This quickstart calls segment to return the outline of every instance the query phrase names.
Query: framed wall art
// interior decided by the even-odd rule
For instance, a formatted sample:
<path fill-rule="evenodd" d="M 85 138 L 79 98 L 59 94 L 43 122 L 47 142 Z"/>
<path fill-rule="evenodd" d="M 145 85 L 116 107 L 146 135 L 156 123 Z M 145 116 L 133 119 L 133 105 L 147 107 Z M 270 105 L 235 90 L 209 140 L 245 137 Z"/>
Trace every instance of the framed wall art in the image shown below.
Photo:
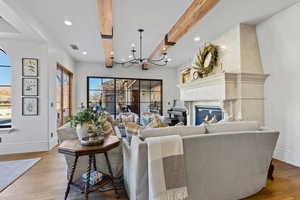
<path fill-rule="evenodd" d="M 23 97 L 22 100 L 22 115 L 25 116 L 37 116 L 39 114 L 38 105 L 38 97 Z"/>
<path fill-rule="evenodd" d="M 39 80 L 36 78 L 23 78 L 23 83 L 22 96 L 38 96 L 39 90 L 38 92 L 39 88 Z"/>
<path fill-rule="evenodd" d="M 38 59 L 34 58 L 23 58 L 22 61 L 22 75 L 25 77 L 38 77 L 39 73 L 39 64 Z"/>

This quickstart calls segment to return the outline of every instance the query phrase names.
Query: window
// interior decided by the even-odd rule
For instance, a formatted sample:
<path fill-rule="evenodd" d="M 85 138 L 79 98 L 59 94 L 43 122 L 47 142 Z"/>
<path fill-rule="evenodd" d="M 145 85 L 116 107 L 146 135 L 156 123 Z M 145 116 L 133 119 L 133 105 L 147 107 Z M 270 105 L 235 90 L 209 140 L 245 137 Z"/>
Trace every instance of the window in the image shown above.
<path fill-rule="evenodd" d="M 11 88 L 11 76 L 12 78 L 11 69 L 11 64 L 7 55 L 1 48 L 0 51 L 0 128 L 11 128 L 12 121 L 11 119 L 12 115 Z"/>
<path fill-rule="evenodd" d="M 88 106 L 97 109 L 103 109 L 111 114 L 115 118 L 119 114 L 124 111 L 128 111 L 129 110 L 141 116 L 142 113 L 147 112 L 157 113 L 162 115 L 162 80 L 140 79 L 118 78 L 92 77 L 87 77 L 88 89 L 87 96 L 88 102 Z"/>
<path fill-rule="evenodd" d="M 68 119 L 71 116 L 72 112 L 72 104 L 71 100 L 72 94 L 72 82 L 73 74 L 63 67 L 63 66 L 59 65 L 57 66 L 56 79 L 57 97 L 56 101 L 57 119 L 57 126 L 59 127 L 63 125 Z"/>

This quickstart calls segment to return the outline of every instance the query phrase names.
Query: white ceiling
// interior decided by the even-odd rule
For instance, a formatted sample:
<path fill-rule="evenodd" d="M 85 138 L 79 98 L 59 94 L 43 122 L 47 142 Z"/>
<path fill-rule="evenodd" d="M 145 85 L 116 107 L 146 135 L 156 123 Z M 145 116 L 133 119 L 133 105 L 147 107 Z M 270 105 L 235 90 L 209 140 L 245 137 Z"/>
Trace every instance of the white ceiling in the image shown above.
<path fill-rule="evenodd" d="M 0 32 L 5 33 L 18 33 L 18 31 L 9 23 L 2 17 L 0 17 Z"/>
<path fill-rule="evenodd" d="M 261 22 L 282 10 L 300 1 L 298 0 L 222 0 L 216 6 L 204 19 L 200 21 L 182 38 L 177 43 L 175 48 L 170 49 L 169 54 L 171 58 L 172 56 L 174 62 L 174 66 L 181 67 L 191 62 L 200 47 L 205 43 L 213 40 L 223 33 L 227 31 L 237 24 L 242 23 L 257 24 Z M 196 42 L 195 43 L 193 39 L 197 36 L 201 38 L 200 42 Z"/>
<path fill-rule="evenodd" d="M 7 2 L 13 1 L 30 13 L 37 19 L 47 33 L 51 34 L 70 54 L 76 61 L 95 62 L 104 62 L 104 56 L 100 36 L 98 12 L 95 0 L 7 0 Z M 188 6 L 193 0 L 132 0 L 113 0 L 113 20 L 114 32 L 113 49 L 117 58 L 122 58 L 127 59 L 129 54 L 129 50 L 131 43 L 137 44 L 138 36 L 137 29 L 141 28 L 145 29 L 143 51 L 145 57 L 149 56 L 154 49 Z M 194 55 L 203 42 L 212 40 L 236 24 L 243 22 L 256 24 L 277 12 L 299 1 L 300 0 L 221 0 L 219 4 L 202 20 L 195 25 L 181 40 L 177 42 L 176 46 L 170 49 L 171 65 L 177 67 L 187 63 Z M 70 27 L 65 26 L 64 21 L 66 19 L 71 20 L 74 24 Z M 74 51 L 70 48 L 70 44 L 76 44 L 80 49 L 80 51 Z M 196 43 L 192 40 L 196 36 L 201 36 L 201 42 Z M 82 55 L 82 51 L 87 51 L 88 55 Z"/>

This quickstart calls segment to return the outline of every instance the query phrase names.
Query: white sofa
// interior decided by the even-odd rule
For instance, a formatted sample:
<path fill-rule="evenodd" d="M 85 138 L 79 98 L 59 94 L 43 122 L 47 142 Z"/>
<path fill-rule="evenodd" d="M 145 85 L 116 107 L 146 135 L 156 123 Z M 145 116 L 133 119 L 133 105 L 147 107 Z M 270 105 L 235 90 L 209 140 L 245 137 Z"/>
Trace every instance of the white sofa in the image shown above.
<path fill-rule="evenodd" d="M 148 174 L 147 143 L 140 138 L 165 136 L 166 135 L 177 134 L 183 136 L 184 153 L 186 169 L 189 200 L 235 200 L 244 198 L 253 195 L 265 187 L 268 171 L 272 158 L 273 153 L 279 134 L 279 132 L 273 130 L 260 128 L 256 122 L 225 122 L 207 126 L 194 126 L 172 127 L 153 129 L 147 129 L 140 132 L 140 136 L 133 136 L 132 140 L 130 145 L 125 138 L 123 142 L 124 174 L 125 186 L 130 200 L 148 200 Z"/>

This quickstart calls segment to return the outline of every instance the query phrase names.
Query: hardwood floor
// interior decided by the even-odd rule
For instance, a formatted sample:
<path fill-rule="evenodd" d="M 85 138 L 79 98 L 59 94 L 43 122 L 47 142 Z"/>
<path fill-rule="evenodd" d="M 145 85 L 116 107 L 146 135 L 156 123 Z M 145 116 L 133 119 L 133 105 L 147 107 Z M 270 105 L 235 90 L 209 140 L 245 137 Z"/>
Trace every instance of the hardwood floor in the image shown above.
<path fill-rule="evenodd" d="M 58 153 L 57 149 L 53 149 L 53 150 L 49 152 L 39 153 L 34 153 L 17 155 L 5 156 L 0 156 L 0 161 L 7 160 L 24 159 L 38 157 L 42 157 L 42 160 L 34 166 L 21 177 L 10 186 L 1 193 L 0 194 L 0 200 L 63 200 L 67 184 L 66 175 L 66 167 L 65 160 L 63 155 Z M 112 191 L 104 193 L 96 192 L 89 195 L 89 200 L 97 200 L 101 199 L 106 200 L 111 200 L 116 199 L 115 193 Z M 79 192 L 72 188 L 71 189 L 68 200 L 79 200 L 83 199 L 83 195 Z M 122 191 L 120 200 L 124 200 L 127 199 L 124 191 Z"/>
<path fill-rule="evenodd" d="M 66 167 L 63 155 L 57 153 L 57 148 L 49 152 L 24 154 L 4 156 L 0 156 L 0 161 L 7 160 L 24 159 L 38 157 L 42 157 L 42 160 L 34 166 L 15 182 L 0 194 L 0 200 L 62 200 L 63 198 L 67 183 L 66 178 Z M 247 200 L 300 200 L 300 168 L 294 167 L 279 161 L 275 161 L 275 171 L 274 175 L 275 179 L 274 181 L 268 181 L 267 187 L 254 196 L 246 199 Z M 90 194 L 90 200 L 94 200 L 98 199 L 109 200 L 116 199 L 114 192 L 110 191 L 111 192 L 102 193 L 98 192 Z M 83 199 L 81 193 L 77 192 L 72 188 L 68 200 L 78 200 Z M 127 199 L 124 191 L 122 191 L 120 200 L 124 200 Z"/>

